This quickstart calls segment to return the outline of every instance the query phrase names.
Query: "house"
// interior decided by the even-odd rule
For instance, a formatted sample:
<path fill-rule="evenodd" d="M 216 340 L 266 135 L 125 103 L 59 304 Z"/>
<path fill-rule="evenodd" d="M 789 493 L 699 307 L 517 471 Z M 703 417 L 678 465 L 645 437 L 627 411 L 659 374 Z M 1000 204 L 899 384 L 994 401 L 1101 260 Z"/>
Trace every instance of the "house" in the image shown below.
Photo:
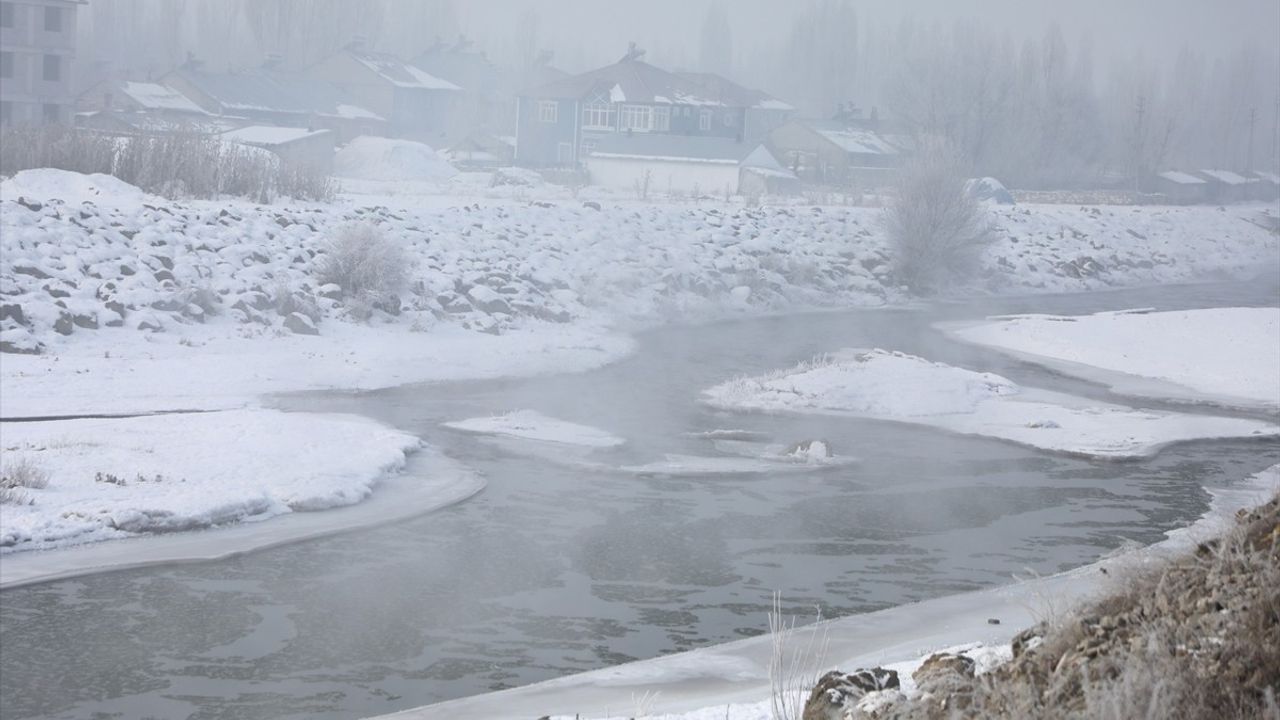
<path fill-rule="evenodd" d="M 158 83 L 125 80 L 113 81 L 98 82 L 81 94 L 76 103 L 75 126 L 115 133 L 196 132 L 219 133 L 243 125 L 244 121 L 216 117 L 176 90 Z"/>
<path fill-rule="evenodd" d="M 76 52 L 76 32 L 77 10 L 84 0 L 2 0 L 0 4 L 0 126 L 25 125 L 71 124 L 74 100 L 72 67 Z"/>
<path fill-rule="evenodd" d="M 449 137 L 460 137 L 475 129 L 501 130 L 510 126 L 514 105 L 514 95 L 507 96 L 503 91 L 503 75 L 489 60 L 484 53 L 473 49 L 471 42 L 464 37 L 459 37 L 455 43 L 449 44 L 438 42 L 413 60 L 412 65 L 436 77 L 448 81 L 461 88 L 456 110 L 450 117 L 450 127 L 446 130 Z"/>
<path fill-rule="evenodd" d="M 333 85 L 388 122 L 390 131 L 395 135 L 441 146 L 448 137 L 451 119 L 461 111 L 462 93 L 459 86 L 391 55 L 366 51 L 361 42 L 355 42 L 309 69 L 308 74 Z"/>
<path fill-rule="evenodd" d="M 1280 199 L 1280 175 L 1274 172 L 1262 171 L 1252 171 L 1249 175 L 1256 181 L 1254 199 L 1265 200 L 1273 200 Z"/>
<path fill-rule="evenodd" d="M 769 144 L 781 161 L 803 181 L 823 184 L 842 185 L 853 183 L 869 186 L 880 185 L 890 180 L 896 169 L 900 167 L 912 146 L 908 138 L 898 135 L 889 135 L 872 128 L 837 119 L 833 120 L 791 120 L 769 134 Z"/>
<path fill-rule="evenodd" d="M 535 167 L 576 165 L 586 159 L 604 138 L 623 133 L 745 139 L 746 110 L 755 101 L 736 95 L 731 96 L 642 61 L 643 52 L 634 47 L 616 64 L 561 79 L 521 93 L 516 108 L 516 164 Z"/>
<path fill-rule="evenodd" d="M 198 61 L 190 60 L 161 79 L 163 84 L 193 101 L 210 115 L 243 119 L 248 124 L 270 124 L 288 127 L 306 127 L 331 130 L 344 142 L 361 135 L 386 134 L 387 122 L 384 117 L 363 106 L 339 88 L 318 78 L 303 74 L 282 72 L 275 69 L 275 59 L 262 67 L 244 71 L 219 73 L 206 71 Z"/>
<path fill-rule="evenodd" d="M 699 86 L 710 96 L 729 106 L 745 108 L 742 137 L 746 141 L 763 140 L 775 129 L 783 125 L 792 118 L 795 112 L 794 107 L 761 91 L 747 88 L 737 84 L 717 74 L 702 72 L 678 72 L 681 77 Z"/>
<path fill-rule="evenodd" d="M 1154 191 L 1166 197 L 1170 202 L 1178 204 L 1192 204 L 1206 201 L 1208 182 L 1203 179 L 1189 173 L 1173 170 L 1157 173 L 1151 184 Z"/>
<path fill-rule="evenodd" d="M 1248 199 L 1251 191 L 1251 180 L 1233 171 L 1212 169 L 1195 170 L 1195 175 L 1206 181 L 1206 200 L 1213 202 L 1234 202 Z"/>
<path fill-rule="evenodd" d="M 325 173 L 331 172 L 334 154 L 334 133 L 328 130 L 311 130 L 304 128 L 269 126 L 248 126 L 224 133 L 220 136 L 226 141 L 267 150 L 278 156 L 283 163 L 291 167 L 319 170 Z"/>
<path fill-rule="evenodd" d="M 749 143 L 725 137 L 635 133 L 615 133 L 599 139 L 584 163 L 592 184 L 621 189 L 640 189 L 645 192 L 704 194 L 738 194 L 743 191 L 744 182 L 755 192 L 764 192 L 771 186 L 776 188 L 789 174 L 761 142 Z"/>

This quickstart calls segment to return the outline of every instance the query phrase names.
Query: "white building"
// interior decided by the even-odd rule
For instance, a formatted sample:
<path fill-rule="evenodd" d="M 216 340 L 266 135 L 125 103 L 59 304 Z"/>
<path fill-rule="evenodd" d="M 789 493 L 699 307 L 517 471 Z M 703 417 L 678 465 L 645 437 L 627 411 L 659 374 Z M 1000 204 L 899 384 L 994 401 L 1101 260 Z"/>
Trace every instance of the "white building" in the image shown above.
<path fill-rule="evenodd" d="M 585 162 L 592 184 L 623 189 L 632 189 L 656 193 L 680 193 L 714 195 L 739 194 L 745 175 L 757 170 L 771 175 L 795 177 L 783 168 L 763 144 L 739 142 L 731 138 L 699 136 L 661 135 L 634 133 L 602 137 Z"/>
<path fill-rule="evenodd" d="M 0 125 L 71 123 L 74 99 L 72 79 L 72 68 L 76 47 L 76 17 L 78 6 L 84 4 L 84 0 L 2 0 L 0 4 Z"/>

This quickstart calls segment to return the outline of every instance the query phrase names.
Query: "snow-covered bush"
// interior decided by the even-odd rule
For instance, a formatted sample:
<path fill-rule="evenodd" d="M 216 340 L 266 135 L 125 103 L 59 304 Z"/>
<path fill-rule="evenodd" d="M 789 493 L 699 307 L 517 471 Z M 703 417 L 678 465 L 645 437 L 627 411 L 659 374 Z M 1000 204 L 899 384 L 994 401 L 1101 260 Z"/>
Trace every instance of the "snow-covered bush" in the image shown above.
<path fill-rule="evenodd" d="M 903 169 L 899 176 L 897 197 L 886 216 L 887 234 L 894 257 L 894 268 L 900 281 L 917 293 L 931 293 L 969 277 L 979 265 L 982 249 L 992 240 L 992 231 L 983 206 L 965 191 L 965 176 L 960 163 L 952 151 L 940 143 L 924 143 L 918 153 Z"/>
<path fill-rule="evenodd" d="M 352 314 L 361 318 L 367 317 L 373 308 L 397 302 L 396 295 L 406 283 L 408 257 L 403 247 L 389 238 L 375 225 L 368 223 L 351 223 L 340 227 L 326 246 L 318 267 L 317 280 L 323 285 L 333 284 L 340 288 L 342 300 Z"/>
<path fill-rule="evenodd" d="M 0 504 L 30 504 L 30 499 L 23 489 L 40 489 L 46 487 L 49 479 L 47 472 L 27 456 L 20 456 L 18 459 L 5 463 L 0 471 Z"/>

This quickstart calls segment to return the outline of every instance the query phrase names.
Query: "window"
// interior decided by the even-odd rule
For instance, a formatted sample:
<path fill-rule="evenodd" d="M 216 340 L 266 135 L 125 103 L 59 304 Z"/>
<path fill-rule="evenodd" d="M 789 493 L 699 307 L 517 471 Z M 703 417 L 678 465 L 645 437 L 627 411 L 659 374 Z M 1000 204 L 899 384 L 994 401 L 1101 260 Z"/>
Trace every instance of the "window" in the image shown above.
<path fill-rule="evenodd" d="M 11 2 L 0 2 L 0 27 L 7 28 L 14 28 L 16 24 L 15 19 L 15 5 Z"/>
<path fill-rule="evenodd" d="M 0 53 L 0 78 L 13 78 L 15 73 L 14 66 L 14 52 L 5 51 Z"/>
<path fill-rule="evenodd" d="M 546 123 L 554 123 L 558 122 L 558 102 L 553 100 L 540 100 L 538 104 L 538 121 Z"/>
<path fill-rule="evenodd" d="M 631 105 L 623 105 L 621 109 L 619 129 L 647 132 L 653 128 L 653 108 L 649 106 Z"/>
<path fill-rule="evenodd" d="M 583 110 L 582 126 L 586 129 L 613 129 L 614 123 L 614 109 L 607 95 L 598 92 L 584 105 Z"/>
<path fill-rule="evenodd" d="M 62 32 L 62 15 L 61 8 L 55 7 L 46 7 L 44 17 L 44 29 L 48 32 Z"/>
<path fill-rule="evenodd" d="M 58 82 L 61 78 L 61 65 L 59 56 L 46 54 L 43 57 L 43 80 L 51 82 Z"/>
<path fill-rule="evenodd" d="M 61 117 L 59 104 L 45 103 L 42 107 L 42 115 L 45 124 L 56 124 L 60 122 Z"/>
<path fill-rule="evenodd" d="M 658 106 L 654 108 L 654 130 L 662 132 L 670 131 L 671 108 L 666 106 Z"/>
<path fill-rule="evenodd" d="M 710 110 L 701 110 L 699 116 L 699 130 L 704 131 L 709 131 L 711 128 L 712 118 L 712 114 Z"/>

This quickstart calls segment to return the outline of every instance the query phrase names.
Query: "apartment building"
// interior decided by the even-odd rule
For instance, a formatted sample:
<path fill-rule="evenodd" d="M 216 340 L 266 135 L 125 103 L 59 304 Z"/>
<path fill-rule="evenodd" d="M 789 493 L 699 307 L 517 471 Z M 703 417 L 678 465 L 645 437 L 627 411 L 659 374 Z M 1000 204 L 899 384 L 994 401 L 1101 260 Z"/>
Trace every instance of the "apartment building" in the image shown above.
<path fill-rule="evenodd" d="M 76 12 L 86 0 L 0 0 L 0 125 L 71 123 L 74 101 L 72 68 L 76 47 Z"/>

